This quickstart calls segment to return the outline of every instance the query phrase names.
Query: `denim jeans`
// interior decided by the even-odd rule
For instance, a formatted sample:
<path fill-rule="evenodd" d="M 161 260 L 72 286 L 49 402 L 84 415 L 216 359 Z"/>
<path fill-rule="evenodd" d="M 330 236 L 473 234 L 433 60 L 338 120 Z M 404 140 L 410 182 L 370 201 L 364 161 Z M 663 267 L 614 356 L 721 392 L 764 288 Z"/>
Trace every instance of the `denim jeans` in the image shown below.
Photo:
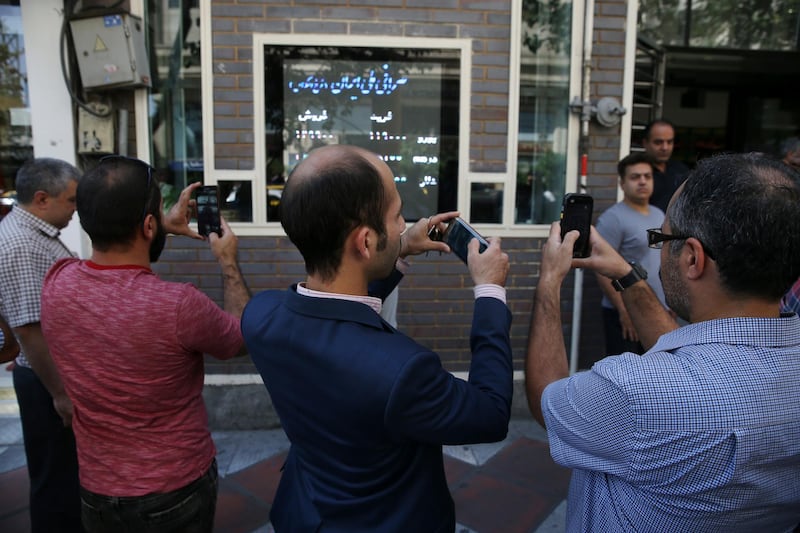
<path fill-rule="evenodd" d="M 88 533 L 101 532 L 116 533 L 120 532 L 143 533 L 211 533 L 213 528 L 218 486 L 218 477 L 216 460 L 214 460 L 206 473 L 196 480 L 184 487 L 168 493 L 143 495 L 138 497 L 116 497 L 100 495 L 81 489 L 82 519 L 84 527 Z"/>

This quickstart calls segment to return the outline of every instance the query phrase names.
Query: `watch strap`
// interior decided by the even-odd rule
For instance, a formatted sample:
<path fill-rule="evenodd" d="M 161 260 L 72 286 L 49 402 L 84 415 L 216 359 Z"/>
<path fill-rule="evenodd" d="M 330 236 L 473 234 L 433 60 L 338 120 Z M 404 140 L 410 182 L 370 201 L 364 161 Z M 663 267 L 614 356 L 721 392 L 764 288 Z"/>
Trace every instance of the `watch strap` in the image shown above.
<path fill-rule="evenodd" d="M 628 263 L 632 266 L 631 272 L 621 278 L 612 281 L 611 283 L 616 291 L 621 292 L 628 288 L 639 281 L 647 279 L 647 271 L 642 266 L 635 262 L 632 261 Z"/>

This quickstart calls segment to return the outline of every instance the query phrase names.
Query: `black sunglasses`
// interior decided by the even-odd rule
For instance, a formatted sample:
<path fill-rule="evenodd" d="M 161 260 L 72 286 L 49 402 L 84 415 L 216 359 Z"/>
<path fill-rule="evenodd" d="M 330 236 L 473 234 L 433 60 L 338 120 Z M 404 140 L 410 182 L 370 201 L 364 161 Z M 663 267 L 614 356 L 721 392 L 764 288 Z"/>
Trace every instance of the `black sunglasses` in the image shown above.
<path fill-rule="evenodd" d="M 672 235 L 663 233 L 660 228 L 646 229 L 648 240 L 648 247 L 656 249 L 662 249 L 664 242 L 678 240 L 684 240 L 693 236 L 687 235 Z M 705 245 L 701 241 L 701 245 L 706 254 L 713 260 L 714 258 L 712 254 Z"/>
<path fill-rule="evenodd" d="M 150 191 L 152 179 L 152 174 L 153 168 L 148 164 L 138 159 L 120 155 L 108 155 L 103 157 L 98 161 L 101 163 L 108 161 L 128 161 L 146 167 L 147 179 L 145 191 L 145 201 L 141 218 L 143 222 L 147 215 L 148 201 L 150 197 Z"/>

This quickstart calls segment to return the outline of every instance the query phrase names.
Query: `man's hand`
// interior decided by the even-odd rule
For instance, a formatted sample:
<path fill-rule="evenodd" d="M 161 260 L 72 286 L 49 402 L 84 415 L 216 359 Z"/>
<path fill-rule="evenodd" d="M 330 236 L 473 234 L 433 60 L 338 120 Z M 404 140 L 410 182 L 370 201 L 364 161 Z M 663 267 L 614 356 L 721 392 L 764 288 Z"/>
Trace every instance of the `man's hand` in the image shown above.
<path fill-rule="evenodd" d="M 222 264 L 236 263 L 237 259 L 238 245 L 238 239 L 231 229 L 222 215 L 220 215 L 220 223 L 222 232 L 222 236 L 212 232 L 209 236 L 210 247 L 213 254 L 218 260 Z"/>
<path fill-rule="evenodd" d="M 572 266 L 573 260 L 572 256 L 574 245 L 581 233 L 576 230 L 569 231 L 565 236 L 563 242 L 560 235 L 561 229 L 560 222 L 554 222 L 551 226 L 549 236 L 542 249 L 542 257 L 540 271 L 540 279 L 539 283 L 554 283 L 560 286 Z"/>
<path fill-rule="evenodd" d="M 69 397 L 65 394 L 60 394 L 60 395 L 53 397 L 53 404 L 54 408 L 61 418 L 65 427 L 71 427 L 73 415 L 73 405 Z"/>
<path fill-rule="evenodd" d="M 626 313 L 620 312 L 620 320 L 623 327 L 623 336 L 631 340 L 638 340 L 647 351 L 656 343 L 660 336 L 672 330 L 677 329 L 678 325 L 659 301 L 652 289 L 646 282 L 633 284 L 620 294 Z M 631 266 L 612 246 L 608 244 L 592 226 L 590 238 L 591 253 L 589 258 L 573 260 L 573 267 L 588 268 L 610 280 L 620 279 L 631 272 Z M 621 306 L 614 304 L 618 311 Z"/>
<path fill-rule="evenodd" d="M 623 338 L 630 341 L 635 342 L 639 342 L 639 338 L 628 311 L 619 312 L 619 318 L 621 326 L 622 334 Z"/>
<path fill-rule="evenodd" d="M 183 189 L 177 201 L 167 213 L 163 216 L 164 227 L 167 232 L 176 235 L 184 235 L 195 239 L 204 240 L 204 237 L 190 228 L 189 224 L 197 201 L 192 198 L 194 190 L 203 184 L 200 182 L 193 182 Z"/>
<path fill-rule="evenodd" d="M 577 268 L 585 268 L 590 269 L 612 280 L 621 278 L 631 272 L 631 266 L 627 262 L 596 230 L 592 225 L 590 235 L 590 242 L 591 252 L 588 258 L 573 260 L 573 266 Z"/>
<path fill-rule="evenodd" d="M 507 254 L 501 250 L 501 240 L 499 237 L 489 238 L 490 246 L 480 254 L 479 250 L 480 246 L 477 239 L 471 239 L 468 245 L 468 267 L 472 278 L 475 285 L 486 284 L 493 284 L 505 286 L 507 274 L 509 269 L 509 259 Z"/>
<path fill-rule="evenodd" d="M 429 234 L 433 228 L 437 229 L 441 234 L 445 231 L 448 221 L 460 215 L 458 211 L 441 213 L 428 218 L 424 218 L 420 219 L 405 231 L 401 237 L 401 246 L 400 257 L 404 258 L 410 255 L 417 255 L 424 252 L 435 251 L 449 253 L 450 249 L 448 245 L 443 242 L 431 239 Z"/>

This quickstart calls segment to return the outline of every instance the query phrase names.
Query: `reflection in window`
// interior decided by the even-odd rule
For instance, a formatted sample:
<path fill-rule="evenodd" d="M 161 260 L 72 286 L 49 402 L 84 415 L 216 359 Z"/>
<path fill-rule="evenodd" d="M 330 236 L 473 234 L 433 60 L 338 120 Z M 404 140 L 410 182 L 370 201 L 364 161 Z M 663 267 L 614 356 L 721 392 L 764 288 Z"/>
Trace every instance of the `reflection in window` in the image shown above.
<path fill-rule="evenodd" d="M 224 218 L 229 222 L 252 222 L 252 183 L 249 181 L 234 181 L 220 180 L 218 183 L 220 193 L 221 211 Z"/>
<path fill-rule="evenodd" d="M 0 190 L 0 219 L 9 209 L 13 201 L 11 197 L 14 186 L 14 178 L 18 169 L 25 161 L 33 156 L 31 123 L 21 13 L 18 1 L 0 5 Z"/>
<path fill-rule="evenodd" d="M 504 187 L 502 183 L 471 183 L 470 220 L 473 223 L 502 223 L 503 199 L 503 193 Z"/>
<path fill-rule="evenodd" d="M 150 100 L 151 131 L 153 147 L 153 165 L 158 168 L 169 168 L 169 175 L 162 186 L 166 210 L 173 203 L 187 183 L 203 179 L 201 78 L 200 65 L 200 19 L 199 0 L 173 0 L 165 2 L 151 0 L 148 5 L 149 37 L 155 60 L 151 59 L 151 65 L 156 65 Z"/>
<path fill-rule="evenodd" d="M 639 31 L 660 44 L 699 47 L 764 50 L 797 50 L 800 45 L 800 7 L 797 0 L 773 0 L 766 2 L 723 0 L 686 2 L 688 0 L 639 0 Z"/>
<path fill-rule="evenodd" d="M 522 35 L 517 175 L 517 187 L 515 207 L 515 222 L 525 224 L 545 224 L 557 219 L 560 211 L 560 200 L 564 193 L 566 169 L 569 81 L 572 4 L 571 0 L 523 0 L 522 13 Z"/>

